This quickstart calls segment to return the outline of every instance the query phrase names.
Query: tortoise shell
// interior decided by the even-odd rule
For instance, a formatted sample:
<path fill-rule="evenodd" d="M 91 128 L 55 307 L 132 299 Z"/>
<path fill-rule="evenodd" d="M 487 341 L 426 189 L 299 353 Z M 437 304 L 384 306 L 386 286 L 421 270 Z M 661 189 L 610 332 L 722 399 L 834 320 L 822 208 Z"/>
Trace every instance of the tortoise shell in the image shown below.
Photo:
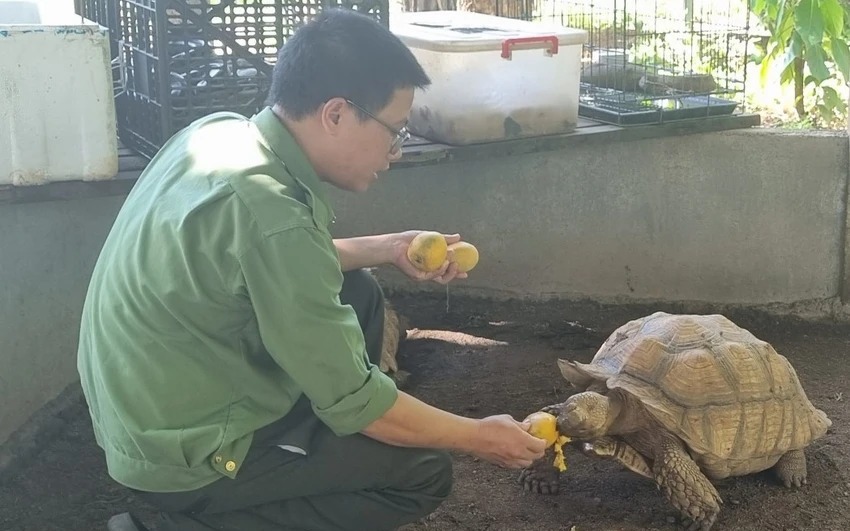
<path fill-rule="evenodd" d="M 588 382 L 604 382 L 608 389 L 622 391 L 638 399 L 655 419 L 668 430 L 678 436 L 696 453 L 724 459 L 744 459 L 775 455 L 802 448 L 825 433 L 832 422 L 809 401 L 791 364 L 768 343 L 759 339 L 721 315 L 674 315 L 659 312 L 627 323 L 611 334 L 589 364 L 572 363 L 573 368 L 588 377 Z"/>

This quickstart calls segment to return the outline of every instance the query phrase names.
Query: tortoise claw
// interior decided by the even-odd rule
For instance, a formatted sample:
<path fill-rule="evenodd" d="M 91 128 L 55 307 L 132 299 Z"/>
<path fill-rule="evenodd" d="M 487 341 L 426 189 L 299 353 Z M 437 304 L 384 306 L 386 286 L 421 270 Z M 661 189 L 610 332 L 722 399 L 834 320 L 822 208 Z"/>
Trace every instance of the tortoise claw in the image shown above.
<path fill-rule="evenodd" d="M 807 469 L 805 453 L 801 450 L 796 450 L 789 452 L 782 456 L 775 466 L 776 473 L 786 488 L 794 487 L 798 488 L 807 483 Z"/>
<path fill-rule="evenodd" d="M 521 471 L 518 480 L 523 486 L 523 491 L 547 495 L 557 494 L 559 489 L 559 483 L 560 471 L 552 465 L 553 461 L 553 452 L 551 448 L 546 451 L 543 458 L 534 462 L 528 467 Z"/>

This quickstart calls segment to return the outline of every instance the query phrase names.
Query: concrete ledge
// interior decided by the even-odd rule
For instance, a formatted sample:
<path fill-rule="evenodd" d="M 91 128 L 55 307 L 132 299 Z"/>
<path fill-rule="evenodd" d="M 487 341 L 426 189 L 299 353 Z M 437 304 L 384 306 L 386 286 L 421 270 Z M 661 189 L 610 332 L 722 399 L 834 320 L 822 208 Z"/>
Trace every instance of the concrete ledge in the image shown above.
<path fill-rule="evenodd" d="M 609 125 L 581 118 L 577 130 L 565 134 L 517 139 L 463 146 L 452 146 L 436 143 L 420 138 L 414 138 L 405 146 L 403 157 L 392 165 L 397 169 L 437 165 L 455 161 L 498 158 L 525 154 L 559 150 L 572 145 L 593 143 L 602 144 L 615 142 L 745 128 L 760 125 L 759 115 L 740 114 L 701 119 L 625 127 Z M 92 197 L 124 196 L 129 192 L 149 161 L 123 146 L 119 150 L 119 171 L 115 178 L 110 180 L 87 182 L 77 181 L 55 182 L 37 186 L 22 186 L 0 185 L 0 204 L 28 203 L 78 199 Z"/>
<path fill-rule="evenodd" d="M 556 151 L 499 158 L 457 161 L 434 167 L 391 171 L 370 193 L 358 196 L 331 190 L 337 216 L 336 230 L 342 236 L 420 228 L 457 232 L 480 248 L 482 262 L 463 286 L 470 291 L 510 293 L 514 296 L 685 301 L 748 304 L 785 304 L 838 297 L 843 270 L 848 170 L 847 135 L 747 130 L 699 134 L 600 145 L 575 145 Z"/>

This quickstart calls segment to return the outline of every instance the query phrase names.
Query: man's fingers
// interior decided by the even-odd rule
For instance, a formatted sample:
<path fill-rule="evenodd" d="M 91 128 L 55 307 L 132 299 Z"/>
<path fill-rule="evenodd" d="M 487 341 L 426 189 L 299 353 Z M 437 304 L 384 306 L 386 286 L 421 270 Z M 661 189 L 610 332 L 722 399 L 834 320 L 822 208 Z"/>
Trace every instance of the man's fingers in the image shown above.
<path fill-rule="evenodd" d="M 546 448 L 547 442 L 543 439 L 535 437 L 533 439 L 532 445 L 530 449 L 537 454 L 544 452 Z"/>
<path fill-rule="evenodd" d="M 447 284 L 455 279 L 463 279 L 468 278 L 468 274 L 465 272 L 459 272 L 457 263 L 447 259 L 441 266 L 439 269 L 431 272 L 417 272 L 416 277 L 418 280 L 427 281 L 431 280 L 441 284 Z"/>
<path fill-rule="evenodd" d="M 455 242 L 460 241 L 461 238 L 459 234 L 443 234 L 443 235 L 449 245 L 450 244 L 455 243 Z"/>
<path fill-rule="evenodd" d="M 510 461 L 503 463 L 503 466 L 516 469 L 521 468 L 527 468 L 532 465 L 533 461 L 525 459 L 514 459 Z"/>

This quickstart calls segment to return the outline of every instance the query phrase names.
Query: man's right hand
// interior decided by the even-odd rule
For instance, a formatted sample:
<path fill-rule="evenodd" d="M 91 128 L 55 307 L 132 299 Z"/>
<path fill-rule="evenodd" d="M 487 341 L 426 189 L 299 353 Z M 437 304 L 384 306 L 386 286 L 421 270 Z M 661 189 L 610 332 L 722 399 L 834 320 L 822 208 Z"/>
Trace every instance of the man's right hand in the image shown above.
<path fill-rule="evenodd" d="M 479 420 L 478 437 L 479 444 L 472 452 L 477 457 L 507 468 L 524 468 L 530 466 L 532 462 L 543 457 L 546 446 L 545 441 L 529 434 L 530 425 L 520 423 L 508 415 L 495 415 Z"/>
<path fill-rule="evenodd" d="M 455 450 L 470 454 L 503 467 L 514 468 L 528 467 L 534 461 L 543 457 L 546 445 L 545 441 L 529 434 L 530 424 L 518 422 L 509 415 L 496 415 L 480 419 L 466 418 L 431 406 L 400 390 L 396 402 L 386 413 L 363 430 L 364 434 L 382 442 L 398 446 L 426 447 Z"/>

